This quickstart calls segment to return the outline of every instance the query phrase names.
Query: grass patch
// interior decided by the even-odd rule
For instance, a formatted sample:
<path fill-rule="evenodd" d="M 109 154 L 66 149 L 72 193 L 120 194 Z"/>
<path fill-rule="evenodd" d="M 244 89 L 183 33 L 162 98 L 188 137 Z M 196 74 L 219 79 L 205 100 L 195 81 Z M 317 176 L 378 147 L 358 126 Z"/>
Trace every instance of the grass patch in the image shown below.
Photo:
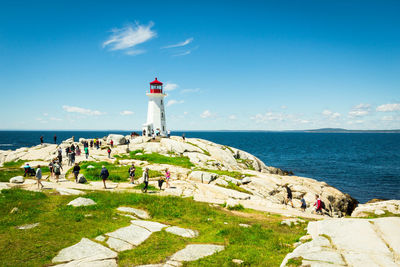
<path fill-rule="evenodd" d="M 225 188 L 234 190 L 245 193 L 252 195 L 253 195 L 253 193 L 241 187 L 230 181 L 226 181 L 228 182 L 228 185 L 226 186 L 218 184 L 217 185 L 221 187 L 224 187 Z"/>
<path fill-rule="evenodd" d="M 239 204 L 238 204 L 234 206 L 229 206 L 228 209 L 231 210 L 241 211 L 245 209 L 243 205 Z"/>
<path fill-rule="evenodd" d="M 248 159 L 237 159 L 235 160 L 239 163 L 245 164 L 246 166 L 249 170 L 255 170 L 255 169 L 252 164 L 252 161 Z"/>
<path fill-rule="evenodd" d="M 80 165 L 83 176 L 88 180 L 94 181 L 101 180 L 100 174 L 103 164 L 108 170 L 110 175 L 108 179 L 114 182 L 118 182 L 125 181 L 129 179 L 129 173 L 128 171 L 131 166 L 129 165 L 125 166 L 121 165 L 117 165 L 107 162 L 85 162 Z M 162 176 L 163 175 L 160 171 L 149 170 L 149 176 L 150 178 Z M 136 168 L 135 175 L 135 179 L 142 177 L 143 170 L 141 167 L 135 166 Z M 88 168 L 91 164 L 94 168 Z"/>
<path fill-rule="evenodd" d="M 148 187 L 148 191 L 155 191 L 160 190 L 154 186 L 149 184 Z M 142 190 L 144 187 L 144 183 L 140 183 L 142 184 L 139 184 L 133 187 L 134 189 L 138 189 Z"/>
<path fill-rule="evenodd" d="M 245 266 L 279 266 L 286 254 L 293 249 L 287 245 L 293 243 L 305 234 L 304 226 L 294 226 L 289 231 L 279 225 L 282 218 L 273 216 L 268 217 L 260 215 L 256 218 L 235 216 L 233 212 L 219 208 L 211 207 L 206 203 L 195 202 L 191 199 L 169 196 L 159 196 L 148 194 L 105 192 L 88 192 L 85 197 L 93 199 L 98 205 L 76 208 L 65 205 L 77 196 L 64 196 L 47 193 L 31 192 L 18 189 L 2 190 L 0 201 L 0 249 L 2 253 L 0 260 L 0 266 L 48 266 L 60 250 L 77 243 L 84 237 L 92 239 L 101 234 L 107 233 L 130 224 L 130 219 L 124 216 L 118 216 L 116 208 L 120 206 L 129 206 L 147 210 L 154 221 L 187 228 L 199 231 L 199 236 L 193 239 L 176 236 L 164 231 L 153 233 L 150 238 L 135 249 L 119 253 L 118 262 L 120 266 L 132 266 L 136 265 L 160 263 L 177 251 L 189 244 L 201 244 L 208 243 L 225 245 L 225 250 L 211 256 L 192 262 L 187 262 L 184 266 L 232 266 L 232 259 L 238 258 L 243 260 Z M 23 224 L 40 222 L 38 227 L 28 230 L 19 230 L 15 227 Z M 245 223 L 253 226 L 247 228 L 239 227 L 239 223 Z M 9 211 L 14 207 L 18 207 L 19 211 L 13 214 Z"/>
<path fill-rule="evenodd" d="M 303 258 L 301 257 L 294 257 L 296 258 L 292 258 L 288 260 L 287 265 L 287 266 L 291 267 L 300 266 L 302 265 L 302 262 Z"/>
<path fill-rule="evenodd" d="M 9 162 L 5 162 L 1 168 L 0 166 L 0 182 L 9 182 L 10 178 L 17 176 L 24 176 L 24 169 L 20 167 L 26 162 L 29 162 L 25 160 L 19 160 L 17 161 Z M 42 175 L 46 175 L 50 174 L 48 166 L 42 166 L 41 168 L 42 172 Z M 30 176 L 26 178 L 35 178 L 32 176 Z M 37 166 L 32 166 L 35 167 Z"/>
<path fill-rule="evenodd" d="M 144 155 L 142 150 L 137 150 L 133 151 L 130 151 L 129 156 L 125 155 L 119 157 L 122 159 L 125 158 L 140 160 L 150 162 L 148 163 L 166 164 L 178 166 L 186 168 L 190 168 L 195 166 L 194 164 L 190 162 L 189 158 L 184 156 L 180 156 L 170 157 L 159 154 L 157 153 L 145 154 Z M 137 155 L 138 153 L 142 153 L 142 155 Z"/>

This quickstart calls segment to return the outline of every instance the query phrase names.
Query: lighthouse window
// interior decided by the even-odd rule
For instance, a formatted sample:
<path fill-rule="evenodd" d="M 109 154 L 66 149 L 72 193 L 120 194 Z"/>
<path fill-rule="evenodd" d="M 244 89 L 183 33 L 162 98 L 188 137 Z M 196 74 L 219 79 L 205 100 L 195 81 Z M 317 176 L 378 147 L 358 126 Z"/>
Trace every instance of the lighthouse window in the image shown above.
<path fill-rule="evenodd" d="M 164 113 L 162 111 L 161 116 L 161 118 L 164 118 Z"/>

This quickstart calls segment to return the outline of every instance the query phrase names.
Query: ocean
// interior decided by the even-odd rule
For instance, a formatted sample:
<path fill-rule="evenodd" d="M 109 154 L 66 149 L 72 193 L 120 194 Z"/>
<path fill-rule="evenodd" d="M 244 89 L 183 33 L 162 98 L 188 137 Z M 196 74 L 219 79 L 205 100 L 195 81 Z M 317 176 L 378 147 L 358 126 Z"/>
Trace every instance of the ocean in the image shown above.
<path fill-rule="evenodd" d="M 189 131 L 185 133 L 186 137 L 194 137 L 206 139 L 217 143 L 234 147 L 248 152 L 258 157 L 267 165 L 293 171 L 295 175 L 313 178 L 320 181 L 324 181 L 357 199 L 361 204 L 373 198 L 388 199 L 400 199 L 400 133 L 319 133 L 283 132 L 231 132 Z M 0 131 L 0 150 L 15 149 L 22 147 L 33 146 L 40 143 L 39 138 L 43 134 L 45 142 L 53 142 L 53 135 L 57 135 L 58 142 L 74 136 L 77 140 L 81 137 L 85 138 L 106 136 L 110 133 L 131 134 L 127 131 Z M 183 132 L 172 132 L 172 135 L 182 135 Z"/>

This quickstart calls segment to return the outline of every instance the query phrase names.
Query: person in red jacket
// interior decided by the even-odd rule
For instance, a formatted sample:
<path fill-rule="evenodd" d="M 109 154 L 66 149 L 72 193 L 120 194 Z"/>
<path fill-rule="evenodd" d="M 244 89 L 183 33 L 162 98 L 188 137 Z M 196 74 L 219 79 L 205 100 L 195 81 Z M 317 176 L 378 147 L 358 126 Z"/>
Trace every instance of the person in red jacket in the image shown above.
<path fill-rule="evenodd" d="M 107 152 L 108 154 L 108 158 L 110 158 L 111 153 L 111 149 L 112 148 L 108 147 Z"/>
<path fill-rule="evenodd" d="M 315 207 L 316 205 L 316 213 L 318 214 L 322 214 L 322 210 L 321 199 L 320 199 L 318 194 L 315 195 L 316 201 L 314 205 Z"/>
<path fill-rule="evenodd" d="M 113 141 L 112 139 L 110 142 L 111 147 L 113 147 L 114 142 Z"/>

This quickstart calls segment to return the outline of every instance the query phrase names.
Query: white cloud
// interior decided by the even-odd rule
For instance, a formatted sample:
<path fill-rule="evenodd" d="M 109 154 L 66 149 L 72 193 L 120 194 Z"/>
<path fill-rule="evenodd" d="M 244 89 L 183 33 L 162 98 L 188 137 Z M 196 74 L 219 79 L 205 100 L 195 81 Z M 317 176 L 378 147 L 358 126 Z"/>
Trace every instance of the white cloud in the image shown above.
<path fill-rule="evenodd" d="M 185 115 L 189 114 L 189 112 L 185 111 L 182 113 Z"/>
<path fill-rule="evenodd" d="M 202 118 L 209 118 L 214 116 L 215 115 L 208 110 L 206 110 L 204 111 L 200 114 L 201 119 Z"/>
<path fill-rule="evenodd" d="M 176 57 L 177 56 L 183 56 L 191 54 L 191 50 L 186 50 L 188 51 L 184 51 L 184 52 L 172 55 L 172 56 Z"/>
<path fill-rule="evenodd" d="M 358 117 L 365 116 L 369 114 L 371 109 L 371 105 L 369 104 L 362 104 L 361 102 L 361 104 L 354 106 L 348 114 L 351 117 Z"/>
<path fill-rule="evenodd" d="M 195 38 L 189 38 L 185 40 L 185 41 L 177 43 L 178 44 L 174 44 L 162 47 L 163 48 L 167 48 L 182 47 L 187 45 L 191 43 L 194 39 Z"/>
<path fill-rule="evenodd" d="M 281 108 L 282 109 L 287 109 L 287 106 L 286 105 L 282 105 Z"/>
<path fill-rule="evenodd" d="M 337 112 L 333 112 L 329 110 L 324 110 L 322 113 L 323 115 L 331 120 L 335 120 L 341 116 L 341 114 Z"/>
<path fill-rule="evenodd" d="M 289 119 L 292 118 L 292 115 L 289 115 L 281 113 L 268 112 L 264 114 L 259 113 L 254 116 L 250 117 L 251 120 L 255 120 L 258 123 L 265 123 L 269 121 L 284 121 Z"/>
<path fill-rule="evenodd" d="M 200 92 L 200 88 L 195 88 L 193 89 L 185 89 L 181 90 L 181 93 L 195 93 Z"/>
<path fill-rule="evenodd" d="M 184 100 L 176 100 L 172 99 L 168 101 L 166 106 L 168 107 L 176 104 L 180 104 L 184 103 Z"/>
<path fill-rule="evenodd" d="M 42 118 L 37 118 L 35 119 L 41 123 L 48 123 L 48 121 Z"/>
<path fill-rule="evenodd" d="M 380 119 L 383 121 L 393 121 L 394 119 L 394 117 L 392 116 L 384 116 Z"/>
<path fill-rule="evenodd" d="M 125 116 L 134 114 L 134 112 L 129 110 L 125 110 L 121 112 L 120 111 L 120 115 Z"/>
<path fill-rule="evenodd" d="M 230 115 L 228 118 L 231 120 L 235 120 L 238 118 L 234 115 Z"/>
<path fill-rule="evenodd" d="M 167 82 L 164 86 L 164 90 L 167 91 L 171 91 L 177 89 L 179 87 L 178 84 L 172 83 Z"/>
<path fill-rule="evenodd" d="M 156 31 L 150 30 L 155 23 L 151 22 L 147 25 L 141 25 L 137 23 L 134 25 L 130 25 L 120 29 L 113 29 L 112 32 L 113 32 L 109 39 L 103 43 L 103 47 L 110 47 L 110 50 L 126 50 L 126 54 L 131 55 L 136 55 L 141 54 L 145 52 L 145 50 L 137 50 L 133 48 L 138 45 L 147 41 L 157 36 Z"/>
<path fill-rule="evenodd" d="M 73 106 L 63 105 L 62 107 L 66 112 L 73 113 L 77 113 L 85 115 L 97 115 L 95 116 L 106 114 L 97 110 L 92 110 L 84 108 Z"/>
<path fill-rule="evenodd" d="M 347 123 L 351 125 L 354 124 L 361 124 L 365 122 L 362 120 L 354 120 L 352 121 L 348 121 Z"/>
<path fill-rule="evenodd" d="M 400 103 L 396 103 L 392 104 L 387 104 L 381 105 L 376 108 L 376 111 L 383 112 L 389 112 L 396 111 L 400 111 Z"/>
<path fill-rule="evenodd" d="M 43 116 L 48 116 L 50 114 L 46 113 L 43 113 Z"/>

